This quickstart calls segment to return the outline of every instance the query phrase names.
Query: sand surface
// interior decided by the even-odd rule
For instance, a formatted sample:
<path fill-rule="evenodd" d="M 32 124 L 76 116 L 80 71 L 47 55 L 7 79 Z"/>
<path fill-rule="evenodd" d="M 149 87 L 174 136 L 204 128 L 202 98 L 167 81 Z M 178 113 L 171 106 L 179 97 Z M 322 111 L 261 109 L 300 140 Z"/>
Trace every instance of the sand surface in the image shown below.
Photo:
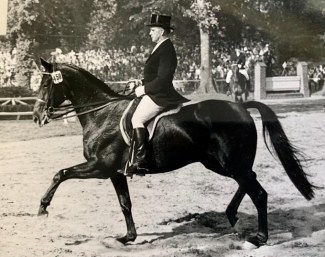
<path fill-rule="evenodd" d="M 292 142 L 303 150 L 307 157 L 304 163 L 313 183 L 324 188 L 316 191 L 316 198 L 308 202 L 299 193 L 290 181 L 279 162 L 274 159 L 266 149 L 261 136 L 261 123 L 258 116 L 254 115 L 259 135 L 258 150 L 254 166 L 260 182 L 268 193 L 269 231 L 270 237 L 267 245 L 253 250 L 242 249 L 245 235 L 255 231 L 257 225 L 255 209 L 249 198 L 245 197 L 239 209 L 240 221 L 237 234 L 229 225 L 224 212 L 237 188 L 236 183 L 232 180 L 213 173 L 196 163 L 170 173 L 138 177 L 128 181 L 133 205 L 133 215 L 136 223 L 138 238 L 134 243 L 127 245 L 119 244 L 114 238 L 126 234 L 125 222 L 110 180 L 72 180 L 64 182 L 59 188 L 48 210 L 49 217 L 37 217 L 40 199 L 47 189 L 55 173 L 61 169 L 83 162 L 81 129 L 78 123 L 70 123 L 67 127 L 61 122 L 53 122 L 43 128 L 38 128 L 30 121 L 0 121 L 1 136 L 0 141 L 0 205 L 0 257 L 100 257 L 137 256 L 141 257 L 166 256 L 207 257 L 212 256 L 265 257 L 294 256 L 323 257 L 325 252 L 325 126 L 324 111 L 280 113 L 279 118 L 288 136 Z"/>

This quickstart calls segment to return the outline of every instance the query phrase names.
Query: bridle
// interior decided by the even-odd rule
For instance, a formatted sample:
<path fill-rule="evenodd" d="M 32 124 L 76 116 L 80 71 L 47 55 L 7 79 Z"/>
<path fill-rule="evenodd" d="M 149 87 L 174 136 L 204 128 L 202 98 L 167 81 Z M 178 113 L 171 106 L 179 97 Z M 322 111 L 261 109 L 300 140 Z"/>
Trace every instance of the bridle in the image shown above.
<path fill-rule="evenodd" d="M 119 101 L 123 99 L 130 99 L 130 95 L 134 94 L 134 90 L 127 95 L 125 95 L 125 98 L 114 98 L 110 100 L 101 101 L 87 104 L 78 105 L 68 104 L 62 105 L 58 107 L 53 107 L 53 93 L 54 89 L 53 88 L 57 85 L 63 85 L 63 77 L 61 71 L 57 70 L 58 71 L 48 72 L 39 71 L 44 75 L 50 75 L 52 80 L 49 86 L 48 93 L 46 101 L 37 97 L 36 101 L 45 104 L 45 110 L 48 120 L 59 120 L 82 115 L 100 110 L 111 104 L 113 102 Z M 86 107 L 90 107 L 93 106 L 95 107 L 91 109 L 83 112 L 79 112 L 68 116 L 66 115 L 73 112 L 77 109 Z M 63 88 L 62 93 L 63 91 L 64 101 L 68 100 Z M 128 82 L 123 91 L 124 94 L 128 86 Z"/>

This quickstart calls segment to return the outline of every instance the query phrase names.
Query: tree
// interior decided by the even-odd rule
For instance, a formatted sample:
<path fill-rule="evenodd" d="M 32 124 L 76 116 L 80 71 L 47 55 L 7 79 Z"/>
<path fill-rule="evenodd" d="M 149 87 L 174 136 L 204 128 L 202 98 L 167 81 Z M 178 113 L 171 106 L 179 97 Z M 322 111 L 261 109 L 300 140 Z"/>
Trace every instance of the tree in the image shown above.
<path fill-rule="evenodd" d="M 185 41 L 187 43 L 187 47 L 191 47 L 196 37 L 194 33 L 199 32 L 201 44 L 201 82 L 200 89 L 204 92 L 208 92 L 212 87 L 210 60 L 209 34 L 212 27 L 218 26 L 217 19 L 215 15 L 219 8 L 214 6 L 207 0 L 196 0 L 191 2 L 184 0 L 174 0 L 158 1 L 154 0 L 132 1 L 121 0 L 115 3 L 114 1 L 104 1 L 105 5 L 101 4 L 102 0 L 98 0 L 99 7 L 98 15 L 93 15 L 94 19 L 90 31 L 95 31 L 91 35 L 90 45 L 97 45 L 103 47 L 110 43 L 121 45 L 125 42 L 130 45 L 132 41 L 137 41 L 143 44 L 148 44 L 147 28 L 143 25 L 148 23 L 149 18 L 152 13 L 169 14 L 173 16 L 172 21 L 178 25 L 175 34 L 177 35 L 175 39 L 176 44 L 184 41 L 184 38 L 193 39 L 193 42 L 189 40 Z M 197 26 L 198 30 L 193 30 L 193 26 Z"/>
<path fill-rule="evenodd" d="M 117 11 L 117 4 L 115 0 L 109 0 L 111 1 L 103 0 L 94 0 L 93 8 L 91 14 L 91 19 L 88 25 L 90 33 L 88 37 L 89 41 L 88 43 L 91 48 L 102 48 L 104 49 L 108 47 L 110 40 L 114 37 L 114 33 L 116 29 L 116 24 L 114 27 L 114 20 L 113 18 Z"/>
<path fill-rule="evenodd" d="M 32 38 L 26 32 L 36 19 L 38 15 L 33 8 L 38 2 L 38 0 L 29 0 L 22 2 L 18 0 L 9 0 L 8 17 L 8 34 L 7 38 L 11 43 L 12 48 L 16 47 L 16 60 L 18 68 L 16 75 L 16 81 L 19 86 L 29 86 L 29 74 L 30 60 L 29 53 L 32 42 Z"/>
<path fill-rule="evenodd" d="M 325 7 L 324 0 L 238 0 L 234 1 L 224 0 L 167 0 L 163 1 L 151 0 L 136 0 L 132 1 L 124 0 L 41 0 L 9 0 L 8 33 L 5 38 L 10 42 L 11 48 L 18 45 L 17 53 L 20 65 L 19 74 L 25 74 L 24 70 L 29 64 L 31 58 L 47 55 L 56 47 L 60 47 L 64 52 L 73 49 L 77 51 L 83 48 L 92 49 L 130 46 L 134 43 L 147 46 L 151 44 L 145 24 L 149 22 L 149 18 L 152 13 L 168 14 L 172 15 L 172 22 L 176 29 L 172 38 L 177 48 L 181 46 L 190 49 L 199 44 L 201 48 L 201 92 L 208 92 L 211 88 L 210 59 L 210 40 L 217 42 L 216 47 L 222 45 L 228 47 L 245 42 L 245 38 L 249 40 L 265 41 L 272 42 L 274 47 L 277 48 L 281 61 L 291 57 L 296 57 L 306 60 L 313 58 L 318 61 L 321 57 L 323 43 L 320 35 L 324 35 L 325 21 L 325 15 L 321 13 Z"/>
<path fill-rule="evenodd" d="M 201 63 L 200 84 L 200 91 L 204 93 L 208 93 L 212 87 L 213 83 L 212 81 L 211 70 L 210 45 L 210 37 L 209 33 L 210 33 L 212 27 L 217 27 L 218 23 L 216 16 L 216 12 L 220 10 L 218 6 L 214 6 L 207 0 L 194 0 L 192 3 L 191 8 L 186 11 L 187 15 L 192 18 L 196 21 L 199 28 L 200 34 Z"/>

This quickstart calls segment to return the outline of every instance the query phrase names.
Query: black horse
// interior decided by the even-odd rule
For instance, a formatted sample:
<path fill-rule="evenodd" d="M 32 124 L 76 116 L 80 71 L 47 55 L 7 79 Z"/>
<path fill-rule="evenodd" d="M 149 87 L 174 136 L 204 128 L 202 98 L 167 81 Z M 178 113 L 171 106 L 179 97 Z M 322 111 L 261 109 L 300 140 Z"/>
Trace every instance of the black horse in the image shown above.
<path fill-rule="evenodd" d="M 314 197 L 313 185 L 309 183 L 297 157 L 297 151 L 290 143 L 273 111 L 265 104 L 253 101 L 240 104 L 228 101 L 209 100 L 185 106 L 178 113 L 163 117 L 158 123 L 153 139 L 149 143 L 150 174 L 172 171 L 193 162 L 200 162 L 208 169 L 225 176 L 233 178 L 240 186 L 226 210 L 226 214 L 233 227 L 237 221 L 237 211 L 245 194 L 249 195 L 257 209 L 258 215 L 258 233 L 247 239 L 257 246 L 265 244 L 268 238 L 267 211 L 267 193 L 256 179 L 256 175 L 252 169 L 256 152 L 257 138 L 257 131 L 253 120 L 246 108 L 257 108 L 261 114 L 263 125 L 263 137 L 267 129 L 276 153 L 289 177 L 303 196 L 308 200 Z M 40 87 L 39 98 L 34 107 L 34 121 L 41 126 L 47 123 L 51 117 L 55 117 L 52 112 L 62 104 L 66 99 L 70 100 L 78 116 L 83 129 L 83 135 L 84 155 L 87 161 L 72 167 L 60 170 L 54 177 L 51 185 L 41 200 L 39 214 L 47 214 L 46 210 L 60 184 L 69 179 L 86 179 L 91 178 L 106 179 L 110 178 L 115 188 L 127 224 L 127 234 L 118 240 L 125 243 L 135 240 L 137 236 L 131 210 L 131 202 L 126 177 L 116 171 L 124 168 L 128 158 L 129 149 L 120 132 L 119 124 L 122 113 L 130 102 L 130 98 L 114 92 L 104 83 L 86 71 L 73 65 L 63 64 L 51 64 L 41 59 L 42 64 L 47 71 L 43 76 Z"/>

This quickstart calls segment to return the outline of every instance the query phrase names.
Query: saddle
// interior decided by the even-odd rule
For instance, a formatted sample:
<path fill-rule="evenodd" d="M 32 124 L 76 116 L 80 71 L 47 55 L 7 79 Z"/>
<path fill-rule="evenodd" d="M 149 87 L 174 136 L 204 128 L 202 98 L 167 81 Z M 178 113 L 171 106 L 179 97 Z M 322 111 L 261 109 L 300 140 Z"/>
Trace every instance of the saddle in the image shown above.
<path fill-rule="evenodd" d="M 133 129 L 131 121 L 133 115 L 137 107 L 141 100 L 141 98 L 137 97 L 129 103 L 129 104 L 123 113 L 123 114 L 120 121 L 120 130 L 124 140 L 127 145 L 131 144 L 132 133 Z M 182 105 L 178 105 L 176 106 L 172 106 L 164 110 L 160 113 L 154 118 L 150 120 L 145 124 L 148 131 L 149 136 L 148 140 L 150 141 L 152 138 L 154 134 L 154 132 L 158 122 L 162 117 L 173 114 L 178 113 L 182 107 Z"/>

